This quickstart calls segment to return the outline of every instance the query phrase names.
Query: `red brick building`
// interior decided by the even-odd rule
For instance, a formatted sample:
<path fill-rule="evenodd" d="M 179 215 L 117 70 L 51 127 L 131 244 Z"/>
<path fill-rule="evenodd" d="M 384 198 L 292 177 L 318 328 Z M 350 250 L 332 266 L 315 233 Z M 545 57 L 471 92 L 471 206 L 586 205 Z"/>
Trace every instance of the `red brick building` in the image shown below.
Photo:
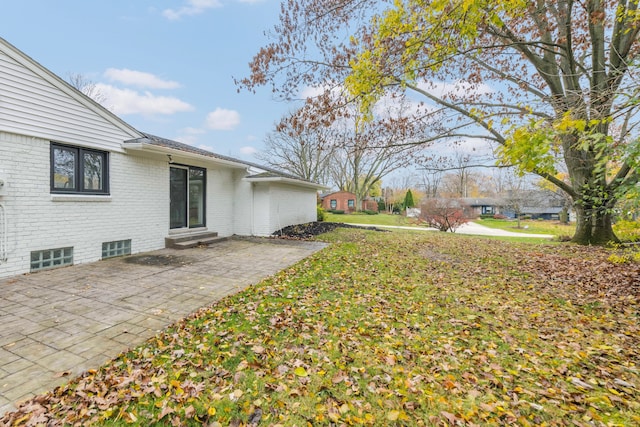
<path fill-rule="evenodd" d="M 321 196 L 321 205 L 324 210 L 338 210 L 350 213 L 356 211 L 356 197 L 354 193 L 343 191 L 332 192 Z M 368 210 L 378 212 L 378 204 L 375 200 L 369 199 L 362 200 L 361 210 Z"/>

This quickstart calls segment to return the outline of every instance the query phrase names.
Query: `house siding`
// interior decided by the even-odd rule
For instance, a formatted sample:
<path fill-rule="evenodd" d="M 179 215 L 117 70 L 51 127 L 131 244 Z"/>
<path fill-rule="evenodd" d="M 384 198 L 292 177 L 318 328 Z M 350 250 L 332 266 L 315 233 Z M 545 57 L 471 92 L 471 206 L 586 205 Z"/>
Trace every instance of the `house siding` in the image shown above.
<path fill-rule="evenodd" d="M 4 52 L 0 52 L 0 121 L 3 131 L 42 138 L 59 142 L 112 151 L 122 151 L 121 145 L 122 141 L 138 136 L 135 132 L 118 127 L 55 86 L 21 64 Z"/>
<path fill-rule="evenodd" d="M 253 208 L 252 206 L 253 215 L 252 234 L 259 236 L 266 236 L 270 234 L 270 224 L 271 204 L 269 198 L 269 184 L 265 183 L 253 183 Z"/>
<path fill-rule="evenodd" d="M 293 224 L 298 224 L 310 222 L 317 220 L 317 214 L 316 205 L 317 197 L 316 192 L 286 185 L 274 184 L 270 186 L 269 200 L 271 201 L 269 218 L 270 217 L 269 234 Z"/>
<path fill-rule="evenodd" d="M 65 247 L 74 247 L 74 264 L 95 261 L 101 258 L 102 242 L 132 239 L 132 253 L 162 248 L 168 227 L 168 170 L 166 162 L 115 153 L 110 153 L 111 192 L 109 196 L 60 196 L 50 194 L 50 142 L 43 139 L 0 132 L 0 150 L 4 159 L 0 164 L 0 176 L 7 181 L 7 195 L 0 197 L 0 202 L 6 210 L 7 230 L 7 261 L 0 264 L 0 277 L 5 277 L 29 271 L 31 251 Z"/>
<path fill-rule="evenodd" d="M 207 171 L 208 176 L 207 199 L 207 228 L 218 233 L 221 236 L 230 236 L 234 234 L 234 187 L 235 187 L 233 171 L 228 169 L 221 169 L 209 168 Z"/>
<path fill-rule="evenodd" d="M 268 236 L 289 225 L 317 221 L 316 202 L 317 195 L 315 191 L 277 183 L 254 183 L 253 192 L 253 234 L 257 236 Z"/>
<path fill-rule="evenodd" d="M 301 186 L 269 183 L 255 185 L 246 179 L 250 165 L 189 150 L 179 145 L 148 143 L 147 135 L 140 133 L 69 86 L 38 64 L 0 38 L 0 178 L 6 182 L 6 190 L 0 196 L 0 202 L 7 229 L 6 235 L 0 223 L 0 278 L 29 272 L 31 252 L 72 246 L 74 265 L 101 259 L 103 242 L 131 240 L 131 253 L 137 253 L 163 248 L 165 237 L 177 230 L 169 230 L 170 192 L 170 163 L 205 168 L 207 172 L 206 191 L 206 228 L 222 236 L 239 235 L 267 235 L 284 226 L 315 219 L 315 190 L 305 183 Z M 51 142 L 75 146 L 92 148 L 109 153 L 109 195 L 67 194 L 51 194 Z"/>

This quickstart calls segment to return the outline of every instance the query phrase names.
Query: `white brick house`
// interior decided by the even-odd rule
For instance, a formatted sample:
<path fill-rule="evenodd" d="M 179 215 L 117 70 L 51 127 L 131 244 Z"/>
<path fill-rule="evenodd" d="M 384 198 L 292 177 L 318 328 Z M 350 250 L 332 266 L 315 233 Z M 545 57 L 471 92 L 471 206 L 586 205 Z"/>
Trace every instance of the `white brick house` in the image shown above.
<path fill-rule="evenodd" d="M 159 249 L 165 246 L 165 237 L 215 231 L 219 236 L 244 235 L 266 236 L 288 225 L 316 220 L 316 193 L 321 186 L 256 165 L 205 151 L 138 131 L 78 91 L 0 37 L 0 278 L 63 265 L 96 261 L 111 256 Z"/>

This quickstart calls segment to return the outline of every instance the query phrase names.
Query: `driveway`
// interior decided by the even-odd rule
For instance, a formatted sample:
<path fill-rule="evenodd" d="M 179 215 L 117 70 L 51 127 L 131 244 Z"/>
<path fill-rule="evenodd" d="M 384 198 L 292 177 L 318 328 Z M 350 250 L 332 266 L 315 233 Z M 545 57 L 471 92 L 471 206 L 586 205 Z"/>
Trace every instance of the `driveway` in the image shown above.
<path fill-rule="evenodd" d="M 232 239 L 212 246 L 178 251 L 168 249 L 20 276 L 0 280 L 0 415 L 13 409 L 16 403 L 57 386 L 88 369 L 97 368 L 120 353 L 145 341 L 169 325 L 202 307 L 248 287 L 307 257 L 326 246 L 322 243 L 266 239 Z"/>
<path fill-rule="evenodd" d="M 456 229 L 455 233 L 462 234 L 487 236 L 510 237 L 526 237 L 550 239 L 554 237 L 553 235 L 543 234 L 536 234 L 515 232 L 487 227 L 473 222 L 469 222 Z M 364 224 L 351 224 L 364 227 L 371 227 L 409 230 L 416 231 L 438 231 L 434 228 L 413 226 L 396 226 L 386 225 Z"/>
<path fill-rule="evenodd" d="M 461 234 L 480 235 L 487 236 L 514 237 L 549 238 L 550 239 L 554 237 L 553 235 L 543 234 L 522 233 L 518 232 L 511 232 L 507 230 L 498 229 L 487 227 L 473 222 L 469 222 L 462 225 L 454 232 Z"/>

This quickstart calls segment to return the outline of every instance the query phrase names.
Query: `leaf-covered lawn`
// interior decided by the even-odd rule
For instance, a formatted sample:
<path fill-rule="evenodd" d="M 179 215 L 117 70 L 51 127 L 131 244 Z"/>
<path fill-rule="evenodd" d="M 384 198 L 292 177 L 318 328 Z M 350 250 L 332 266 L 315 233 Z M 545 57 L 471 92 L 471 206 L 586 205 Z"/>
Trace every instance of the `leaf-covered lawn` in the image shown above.
<path fill-rule="evenodd" d="M 503 425 L 640 425 L 640 265 L 608 262 L 609 252 L 601 249 L 572 246 L 520 244 L 440 233 L 381 233 L 341 228 L 322 238 L 335 243 L 314 256 L 248 290 L 203 309 L 134 350 L 52 392 L 36 398 L 0 421 L 12 425 L 51 423 L 87 424 L 246 425 Z"/>
<path fill-rule="evenodd" d="M 564 224 L 558 221 L 546 220 L 520 220 L 520 228 L 518 228 L 518 222 L 515 220 L 481 219 L 473 221 L 479 224 L 492 228 L 496 228 L 514 232 L 541 234 L 549 234 L 557 236 L 562 236 L 571 237 L 575 233 L 576 223 Z"/>

